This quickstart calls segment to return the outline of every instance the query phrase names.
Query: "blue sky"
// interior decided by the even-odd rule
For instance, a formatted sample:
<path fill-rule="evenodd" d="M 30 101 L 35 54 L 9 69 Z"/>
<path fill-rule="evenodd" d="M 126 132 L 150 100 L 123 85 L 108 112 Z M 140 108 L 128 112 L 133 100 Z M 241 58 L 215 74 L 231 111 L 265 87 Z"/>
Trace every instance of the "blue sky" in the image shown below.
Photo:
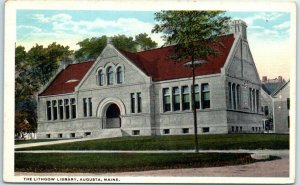
<path fill-rule="evenodd" d="M 37 43 L 46 47 L 49 43 L 56 42 L 65 45 L 69 45 L 74 51 L 80 47 L 75 44 L 86 38 L 96 37 L 104 35 L 111 36 L 119 34 L 124 34 L 130 36 L 145 32 L 149 34 L 151 38 L 161 45 L 163 44 L 159 34 L 152 34 L 151 31 L 155 22 L 154 17 L 154 12 L 148 11 L 110 11 L 56 10 L 17 10 L 17 45 L 22 45 L 28 50 Z M 242 19 L 248 24 L 248 39 L 250 47 L 260 75 L 266 75 L 272 78 L 282 74 L 285 78 L 289 78 L 289 62 L 290 58 L 289 53 L 286 49 L 288 45 L 290 36 L 290 12 L 234 12 L 230 11 L 225 13 L 234 19 Z"/>

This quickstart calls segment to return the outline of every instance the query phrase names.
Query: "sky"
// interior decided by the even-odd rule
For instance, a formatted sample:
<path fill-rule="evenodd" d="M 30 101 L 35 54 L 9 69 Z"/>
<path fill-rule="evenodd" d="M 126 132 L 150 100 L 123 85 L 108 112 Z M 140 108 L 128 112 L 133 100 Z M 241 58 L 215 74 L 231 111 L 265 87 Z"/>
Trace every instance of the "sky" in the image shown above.
<path fill-rule="evenodd" d="M 18 10 L 16 23 L 17 35 L 16 45 L 22 45 L 28 50 L 37 43 L 46 47 L 53 42 L 69 46 L 73 50 L 79 49 L 78 42 L 86 38 L 99 37 L 103 35 L 112 36 L 120 34 L 124 34 L 128 36 L 134 36 L 140 33 L 146 33 L 161 46 L 164 42 L 161 38 L 161 34 L 152 34 L 151 31 L 155 23 L 154 17 L 154 12 L 148 11 L 116 11 L 76 10 Z M 235 12 L 229 11 L 225 14 L 233 19 L 243 19 L 247 24 L 247 32 L 248 42 L 260 77 L 265 76 L 269 78 L 275 78 L 282 75 L 286 80 L 289 78 L 291 55 L 289 50 L 290 44 L 290 12 Z"/>

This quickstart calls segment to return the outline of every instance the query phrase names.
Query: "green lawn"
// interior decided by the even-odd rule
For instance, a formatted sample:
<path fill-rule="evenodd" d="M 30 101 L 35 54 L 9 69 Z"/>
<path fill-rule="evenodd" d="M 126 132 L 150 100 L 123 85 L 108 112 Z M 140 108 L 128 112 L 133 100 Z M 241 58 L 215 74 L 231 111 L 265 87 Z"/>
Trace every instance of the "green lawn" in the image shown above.
<path fill-rule="evenodd" d="M 152 154 L 147 153 L 145 154 L 115 154 L 117 153 L 103 154 L 88 153 L 82 154 L 43 154 L 21 153 L 15 153 L 15 171 L 22 172 L 111 172 L 134 171 L 180 168 L 203 167 L 210 167 L 230 165 L 246 164 L 256 162 L 257 160 L 252 159 L 249 154 L 214 153 L 203 153 L 199 154 L 191 153 L 184 153 Z M 277 159 L 273 157 L 272 159 Z"/>
<path fill-rule="evenodd" d="M 114 138 L 93 140 L 62 144 L 43 146 L 29 148 L 19 149 L 17 150 L 165 150 L 188 149 L 194 149 L 194 135 L 181 135 L 179 136 L 166 136 L 128 137 Z M 221 150 L 232 149 L 289 149 L 289 135 L 261 134 L 222 134 L 218 135 L 198 135 L 200 149 L 217 149 Z"/>

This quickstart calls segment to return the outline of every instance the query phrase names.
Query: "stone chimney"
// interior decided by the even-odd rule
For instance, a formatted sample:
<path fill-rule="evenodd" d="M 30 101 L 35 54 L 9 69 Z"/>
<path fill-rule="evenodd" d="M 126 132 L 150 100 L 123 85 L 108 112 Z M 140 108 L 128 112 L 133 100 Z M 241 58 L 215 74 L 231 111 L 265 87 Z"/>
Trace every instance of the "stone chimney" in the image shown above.
<path fill-rule="evenodd" d="M 233 34 L 237 35 L 241 34 L 243 39 L 247 40 L 247 24 L 242 20 L 235 20 L 233 21 L 232 21 L 229 23 L 230 27 L 230 33 L 235 33 Z"/>
<path fill-rule="evenodd" d="M 262 82 L 265 83 L 267 82 L 267 76 L 263 76 L 262 78 Z"/>
<path fill-rule="evenodd" d="M 282 83 L 283 81 L 283 80 L 282 76 L 278 76 L 278 81 Z"/>

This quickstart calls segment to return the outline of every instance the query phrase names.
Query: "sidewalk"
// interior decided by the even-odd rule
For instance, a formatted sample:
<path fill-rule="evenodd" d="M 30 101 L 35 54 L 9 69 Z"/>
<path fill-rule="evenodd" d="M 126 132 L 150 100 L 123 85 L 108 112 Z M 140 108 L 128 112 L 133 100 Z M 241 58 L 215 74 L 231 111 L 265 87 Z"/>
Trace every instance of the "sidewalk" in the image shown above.
<path fill-rule="evenodd" d="M 50 141 L 42 142 L 32 143 L 22 144 L 18 144 L 13 147 L 16 149 L 25 148 L 39 146 L 51 145 L 58 144 L 70 143 L 84 141 L 94 140 L 101 139 L 105 139 L 101 137 L 97 138 L 82 138 L 70 139 L 62 140 Z"/>
<path fill-rule="evenodd" d="M 193 153 L 196 151 L 194 150 L 33 150 L 29 151 L 15 151 L 15 153 Z M 282 157 L 287 158 L 289 157 L 289 150 L 199 150 L 199 153 L 246 153 L 265 154 Z"/>

